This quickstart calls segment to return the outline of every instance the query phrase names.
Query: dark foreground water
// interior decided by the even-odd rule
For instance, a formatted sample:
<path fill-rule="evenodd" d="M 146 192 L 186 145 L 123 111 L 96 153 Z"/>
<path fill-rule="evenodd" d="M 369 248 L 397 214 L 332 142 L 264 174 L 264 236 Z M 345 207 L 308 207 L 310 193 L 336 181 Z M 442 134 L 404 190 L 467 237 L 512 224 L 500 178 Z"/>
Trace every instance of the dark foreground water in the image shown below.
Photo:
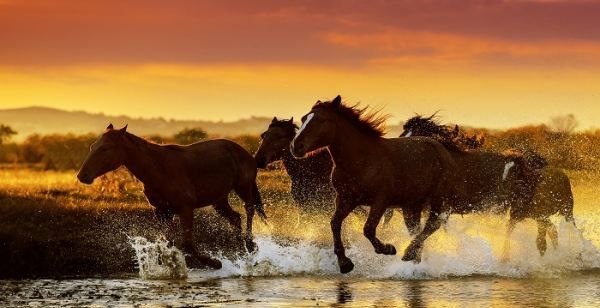
<path fill-rule="evenodd" d="M 258 251 L 233 260 L 214 254 L 224 263 L 221 270 L 191 270 L 187 268 L 182 253 L 159 238 L 130 237 L 129 243 L 134 250 L 139 270 L 137 275 L 117 275 L 110 279 L 87 278 L 52 280 L 0 280 L 0 306 L 48 307 L 52 306 L 127 307 L 254 306 L 324 306 L 483 307 L 521 306 L 538 307 L 600 307 L 600 216 L 595 210 L 577 217 L 578 229 L 558 218 L 559 247 L 550 247 L 543 258 L 536 250 L 536 227 L 529 222 L 518 226 L 514 232 L 509 261 L 503 260 L 504 221 L 496 217 L 479 216 L 467 217 L 452 217 L 444 229 L 437 232 L 426 242 L 421 263 L 403 262 L 400 256 L 385 256 L 375 254 L 371 245 L 362 235 L 362 222 L 357 218 L 345 223 L 347 254 L 355 263 L 354 271 L 346 275 L 339 274 L 336 259 L 333 253 L 329 232 L 316 233 L 301 223 L 288 225 L 294 237 L 280 235 L 264 226 L 256 232 Z M 404 227 L 380 227 L 380 236 L 384 241 L 394 244 L 401 253 L 411 239 Z"/>
<path fill-rule="evenodd" d="M 269 306 L 377 306 L 424 307 L 443 306 L 450 307 L 471 306 L 594 307 L 600 307 L 600 271 L 586 271 L 559 278 L 526 278 L 476 277 L 418 280 L 378 280 L 337 277 L 289 277 L 193 279 L 178 281 L 151 281 L 134 278 L 128 279 L 21 280 L 13 281 L 2 281 L 0 300 L 0 305 L 38 307 L 61 306 L 132 306 L 164 307 L 219 306 L 223 305 L 264 307 Z"/>

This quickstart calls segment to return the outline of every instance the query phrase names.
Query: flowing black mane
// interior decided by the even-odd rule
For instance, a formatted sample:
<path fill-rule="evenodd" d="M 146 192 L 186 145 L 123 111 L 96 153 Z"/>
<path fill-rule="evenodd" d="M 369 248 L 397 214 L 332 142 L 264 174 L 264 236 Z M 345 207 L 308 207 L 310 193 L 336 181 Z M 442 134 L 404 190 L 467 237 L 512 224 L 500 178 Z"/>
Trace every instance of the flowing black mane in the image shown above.
<path fill-rule="evenodd" d="M 418 114 L 406 121 L 406 122 L 403 126 L 404 131 L 414 130 L 419 132 L 422 135 L 434 138 L 450 149 L 461 150 L 478 149 L 483 145 L 484 139 L 482 136 L 474 135 L 469 136 L 456 125 L 454 128 L 446 125 L 440 124 L 436 112 L 432 115 L 427 117 Z"/>
<path fill-rule="evenodd" d="M 284 119 L 285 120 L 278 120 L 271 122 L 268 128 L 272 128 L 277 127 L 283 129 L 286 133 L 287 134 L 292 137 L 296 134 L 296 131 L 299 127 L 293 122 L 293 118 L 288 120 Z"/>
<path fill-rule="evenodd" d="M 334 112 L 349 120 L 352 123 L 361 131 L 371 136 L 382 137 L 385 133 L 385 123 L 389 116 L 379 114 L 379 112 L 368 112 L 369 106 L 361 107 L 357 104 L 349 106 L 341 102 L 341 97 L 337 96 L 333 101 L 328 101 L 324 102 L 318 101 L 311 109 L 323 108 Z"/>

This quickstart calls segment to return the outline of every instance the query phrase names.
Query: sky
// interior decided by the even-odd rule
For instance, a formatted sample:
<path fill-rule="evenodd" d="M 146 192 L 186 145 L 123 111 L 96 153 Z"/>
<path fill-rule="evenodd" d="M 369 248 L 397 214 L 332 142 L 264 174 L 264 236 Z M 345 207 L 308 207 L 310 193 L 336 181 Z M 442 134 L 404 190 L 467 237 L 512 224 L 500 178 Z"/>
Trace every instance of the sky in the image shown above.
<path fill-rule="evenodd" d="M 232 121 L 253 116 L 301 117 L 316 100 L 330 99 L 339 94 L 349 103 L 361 102 L 390 113 L 393 125 L 417 113 L 429 114 L 438 110 L 446 121 L 482 127 L 499 128 L 546 122 L 552 117 L 572 113 L 579 119 L 581 129 L 599 128 L 600 100 L 600 1 L 557 0 L 553 1 L 499 0 L 388 1 L 336 0 L 293 1 L 93 0 L 36 1 L 32 0 L 0 0 L 0 108 L 42 106 L 129 116 Z"/>

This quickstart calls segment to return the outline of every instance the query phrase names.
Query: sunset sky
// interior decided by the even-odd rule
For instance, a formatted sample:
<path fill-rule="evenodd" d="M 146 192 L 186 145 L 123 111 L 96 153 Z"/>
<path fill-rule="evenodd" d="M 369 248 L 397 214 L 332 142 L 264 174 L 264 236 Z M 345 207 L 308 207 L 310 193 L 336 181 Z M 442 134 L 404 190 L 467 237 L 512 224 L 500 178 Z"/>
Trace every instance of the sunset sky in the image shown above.
<path fill-rule="evenodd" d="M 230 120 L 255 116 L 300 117 L 318 99 L 329 99 L 340 93 L 348 102 L 360 102 L 381 108 L 393 115 L 392 122 L 396 123 L 416 113 L 430 113 L 440 109 L 446 121 L 496 128 L 546 122 L 551 116 L 574 113 L 583 129 L 600 127 L 600 1 L 449 0 L 443 1 L 182 1 L 122 0 L 114 1 L 78 0 L 52 1 L 0 0 L 0 108 L 39 106 L 137 116 L 189 119 Z"/>

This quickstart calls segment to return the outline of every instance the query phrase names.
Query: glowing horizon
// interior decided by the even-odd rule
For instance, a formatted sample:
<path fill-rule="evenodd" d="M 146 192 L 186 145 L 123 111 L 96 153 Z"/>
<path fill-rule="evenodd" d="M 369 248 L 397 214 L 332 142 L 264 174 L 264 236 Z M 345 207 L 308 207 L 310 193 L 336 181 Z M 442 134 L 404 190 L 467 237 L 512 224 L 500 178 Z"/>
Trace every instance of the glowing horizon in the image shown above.
<path fill-rule="evenodd" d="M 393 115 L 390 124 L 398 123 L 416 112 L 426 114 L 441 110 L 445 121 L 481 127 L 502 128 L 547 122 L 550 117 L 573 113 L 579 121 L 581 129 L 596 128 L 600 114 L 600 31 L 600 1 L 543 1 L 385 2 L 342 1 L 338 2 L 231 2 L 175 1 L 167 5 L 159 1 L 77 1 L 45 2 L 2 0 L 0 4 L 0 38 L 5 44 L 0 50 L 0 108 L 41 106 L 127 116 L 231 121 L 252 116 L 300 117 L 316 100 L 330 99 L 340 93 L 349 103 L 360 102 L 373 106 Z"/>

